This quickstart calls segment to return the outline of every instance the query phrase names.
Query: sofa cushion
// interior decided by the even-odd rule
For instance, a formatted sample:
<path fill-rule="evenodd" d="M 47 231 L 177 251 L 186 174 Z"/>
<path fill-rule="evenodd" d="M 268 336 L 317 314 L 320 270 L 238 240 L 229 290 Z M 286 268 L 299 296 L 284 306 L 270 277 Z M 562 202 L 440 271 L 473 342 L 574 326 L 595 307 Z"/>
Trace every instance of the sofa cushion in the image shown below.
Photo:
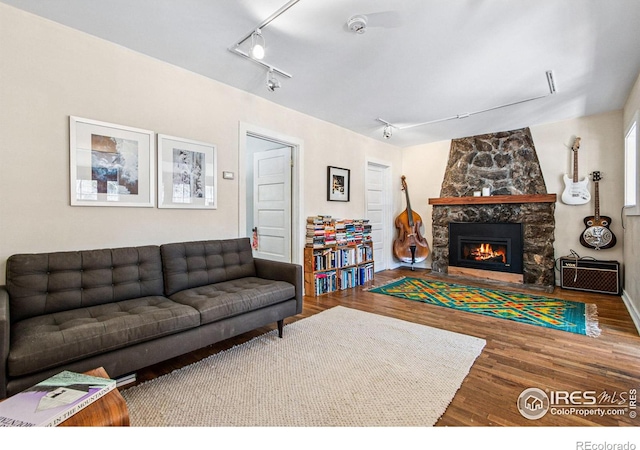
<path fill-rule="evenodd" d="M 162 263 L 159 246 L 144 246 L 112 249 L 13 255 L 7 260 L 7 289 L 10 295 L 11 309 L 11 321 L 16 322 L 28 318 L 68 310 L 148 296 L 163 295 Z"/>
<path fill-rule="evenodd" d="M 249 238 L 234 238 L 236 239 L 202 241 L 166 244 L 160 247 L 162 259 L 165 288 L 165 295 L 170 296 L 177 292 L 187 289 L 240 278 L 256 276 L 254 262 Z"/>
<path fill-rule="evenodd" d="M 253 277 L 239 279 L 203 286 L 178 292 L 170 297 L 174 301 L 193 307 L 200 312 L 202 324 L 234 316 L 284 301 L 295 298 L 295 287 L 291 284 L 286 282 L 269 280 Z"/>
<path fill-rule="evenodd" d="M 55 313 L 30 318 L 13 324 L 11 328 L 11 348 L 8 360 L 8 371 L 10 376 L 21 376 L 127 346 L 196 327 L 200 324 L 200 315 L 196 310 L 188 306 L 174 302 L 162 296 L 152 296 Z"/>

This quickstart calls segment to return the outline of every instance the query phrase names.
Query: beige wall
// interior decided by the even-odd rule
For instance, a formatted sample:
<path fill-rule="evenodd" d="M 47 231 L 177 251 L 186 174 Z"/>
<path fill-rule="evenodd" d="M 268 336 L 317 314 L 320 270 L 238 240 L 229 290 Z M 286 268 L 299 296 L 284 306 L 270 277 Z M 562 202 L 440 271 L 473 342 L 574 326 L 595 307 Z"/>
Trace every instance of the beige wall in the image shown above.
<path fill-rule="evenodd" d="M 582 257 L 590 256 L 599 259 L 616 260 L 622 263 L 624 239 L 620 219 L 620 211 L 622 206 L 623 148 L 622 125 L 622 111 L 608 113 L 530 127 L 548 192 L 560 195 L 564 188 L 562 177 L 565 172 L 572 176 L 572 159 L 570 150 L 576 136 L 582 137 L 579 153 L 579 173 L 581 177 L 595 170 L 601 171 L 604 179 L 600 183 L 600 214 L 612 217 L 612 229 L 619 243 L 611 249 L 596 251 L 582 246 L 579 242 L 579 236 L 585 228 L 583 218 L 595 214 L 593 201 L 586 205 L 568 206 L 559 201 L 556 204 L 555 258 L 568 255 L 572 249 Z M 439 197 L 450 146 L 450 140 L 436 143 L 408 148 L 403 151 L 403 170 L 411 184 L 412 206 L 422 217 L 425 224 L 424 236 L 432 243 L 431 208 L 427 202 L 429 197 Z"/>
<path fill-rule="evenodd" d="M 175 241 L 234 237 L 239 235 L 238 180 L 221 180 L 221 171 L 239 172 L 239 126 L 244 122 L 304 141 L 304 165 L 301 178 L 306 187 L 302 208 L 303 215 L 328 214 L 338 217 L 361 217 L 364 213 L 364 179 L 366 158 L 378 158 L 392 162 L 394 180 L 400 177 L 401 153 L 397 147 L 358 135 L 345 129 L 277 105 L 266 100 L 5 5 L 0 4 L 0 145 L 0 284 L 5 282 L 6 257 L 16 253 L 57 251 L 163 243 Z M 97 207 L 71 207 L 69 196 L 69 119 L 72 115 L 216 144 L 218 151 L 218 210 L 176 210 L 151 208 Z M 351 168 L 351 203 L 326 202 L 326 165 Z"/>
<path fill-rule="evenodd" d="M 451 142 L 446 141 L 403 149 L 367 138 L 230 87 L 2 4 L 0 8 L 0 158 L 0 285 L 4 282 L 6 258 L 14 253 L 56 251 L 162 243 L 176 241 L 239 236 L 238 180 L 221 180 L 222 170 L 239 172 L 239 125 L 244 122 L 304 141 L 304 167 L 301 174 L 304 190 L 303 215 L 328 214 L 338 217 L 357 217 L 365 215 L 364 192 L 365 162 L 368 158 L 392 162 L 393 200 L 396 215 L 404 209 L 404 195 L 400 189 L 400 175 L 406 175 L 413 208 L 424 220 L 423 234 L 431 244 L 431 208 L 427 203 L 429 197 L 438 197 Z M 218 147 L 219 182 L 218 209 L 211 211 L 105 207 L 71 207 L 69 201 L 69 115 L 120 124 L 212 143 Z M 640 79 L 622 111 L 531 127 L 532 133 L 549 192 L 562 193 L 562 173 L 571 171 L 570 146 L 575 136 L 581 136 L 580 166 L 582 174 L 599 169 L 604 176 L 601 187 L 602 214 L 610 215 L 619 244 L 613 249 L 597 252 L 582 247 L 578 241 L 584 217 L 592 214 L 592 205 L 571 207 L 557 203 L 556 257 L 567 255 L 572 248 L 583 256 L 626 261 L 626 301 L 640 309 L 640 219 L 628 216 L 624 233 L 621 228 L 623 156 L 623 130 L 640 103 Z M 326 165 L 351 168 L 351 203 L 326 202 Z"/>
<path fill-rule="evenodd" d="M 432 250 L 432 208 L 428 203 L 428 199 L 440 197 L 440 191 L 449 155 L 450 140 L 425 145 L 410 147 L 403 149 L 403 170 L 409 189 L 412 209 L 421 216 L 423 224 L 422 236 L 426 238 Z M 431 267 L 431 254 L 426 261 L 419 266 Z"/>
<path fill-rule="evenodd" d="M 582 257 L 592 257 L 598 259 L 623 261 L 624 236 L 620 217 L 620 213 L 623 203 L 624 146 L 622 132 L 622 111 L 614 112 L 531 127 L 532 134 L 549 194 L 556 193 L 560 196 L 564 188 L 562 177 L 564 172 L 572 176 L 572 158 L 570 149 L 576 136 L 582 137 L 579 152 L 579 176 L 583 177 L 594 171 L 601 171 L 602 180 L 599 184 L 600 198 L 600 214 L 612 218 L 611 229 L 618 240 L 614 248 L 596 251 L 582 246 L 579 242 L 579 237 L 585 228 L 583 218 L 594 215 L 594 187 L 591 181 L 589 185 L 592 195 L 592 201 L 584 205 L 569 206 L 559 201 L 556 204 L 555 258 L 568 255 L 572 249 Z"/>
<path fill-rule="evenodd" d="M 625 216 L 625 243 L 624 247 L 625 269 L 625 280 L 623 298 L 628 308 L 631 313 L 637 328 L 640 332 L 640 216 Z M 623 129 L 627 130 L 631 123 L 635 114 L 640 108 L 640 74 L 624 108 L 624 118 Z"/>

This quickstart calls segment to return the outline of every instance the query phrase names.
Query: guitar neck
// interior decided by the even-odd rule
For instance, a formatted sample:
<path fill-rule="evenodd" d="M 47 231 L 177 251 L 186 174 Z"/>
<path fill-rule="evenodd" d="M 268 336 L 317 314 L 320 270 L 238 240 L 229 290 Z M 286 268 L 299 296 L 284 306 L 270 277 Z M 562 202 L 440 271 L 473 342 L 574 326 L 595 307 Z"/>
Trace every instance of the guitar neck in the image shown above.
<path fill-rule="evenodd" d="M 595 188 L 594 186 L 595 198 L 595 219 L 597 222 L 600 218 L 599 195 L 599 183 L 600 182 L 596 181 L 594 182 Z"/>
<path fill-rule="evenodd" d="M 580 144 L 581 139 L 580 137 L 576 137 L 574 143 L 572 147 L 573 155 L 573 183 L 578 183 L 579 179 L 578 173 L 578 152 Z"/>

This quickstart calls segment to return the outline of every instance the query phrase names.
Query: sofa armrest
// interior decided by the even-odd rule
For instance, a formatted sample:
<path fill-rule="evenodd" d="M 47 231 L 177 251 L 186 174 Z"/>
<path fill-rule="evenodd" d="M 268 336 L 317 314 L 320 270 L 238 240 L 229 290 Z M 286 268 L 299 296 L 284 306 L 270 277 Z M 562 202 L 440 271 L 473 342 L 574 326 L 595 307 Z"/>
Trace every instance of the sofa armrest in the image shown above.
<path fill-rule="evenodd" d="M 298 314 L 302 313 L 303 295 L 303 275 L 302 266 L 297 264 L 273 261 L 259 258 L 254 258 L 257 277 L 272 280 L 289 282 L 295 286 L 295 297 L 297 305 L 296 312 Z"/>
<path fill-rule="evenodd" d="M 7 392 L 7 365 L 10 343 L 10 327 L 9 304 L 9 296 L 5 286 L 0 286 L 0 399 L 6 398 Z"/>

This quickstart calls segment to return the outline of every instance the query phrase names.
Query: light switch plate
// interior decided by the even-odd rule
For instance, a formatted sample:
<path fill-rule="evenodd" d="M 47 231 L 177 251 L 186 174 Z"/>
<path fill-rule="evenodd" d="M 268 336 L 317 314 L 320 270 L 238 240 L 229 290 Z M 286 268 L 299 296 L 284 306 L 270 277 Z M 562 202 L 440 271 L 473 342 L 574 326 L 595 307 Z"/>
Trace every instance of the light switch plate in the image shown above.
<path fill-rule="evenodd" d="M 234 173 L 230 171 L 223 171 L 223 178 L 226 179 L 233 180 L 234 178 Z"/>

